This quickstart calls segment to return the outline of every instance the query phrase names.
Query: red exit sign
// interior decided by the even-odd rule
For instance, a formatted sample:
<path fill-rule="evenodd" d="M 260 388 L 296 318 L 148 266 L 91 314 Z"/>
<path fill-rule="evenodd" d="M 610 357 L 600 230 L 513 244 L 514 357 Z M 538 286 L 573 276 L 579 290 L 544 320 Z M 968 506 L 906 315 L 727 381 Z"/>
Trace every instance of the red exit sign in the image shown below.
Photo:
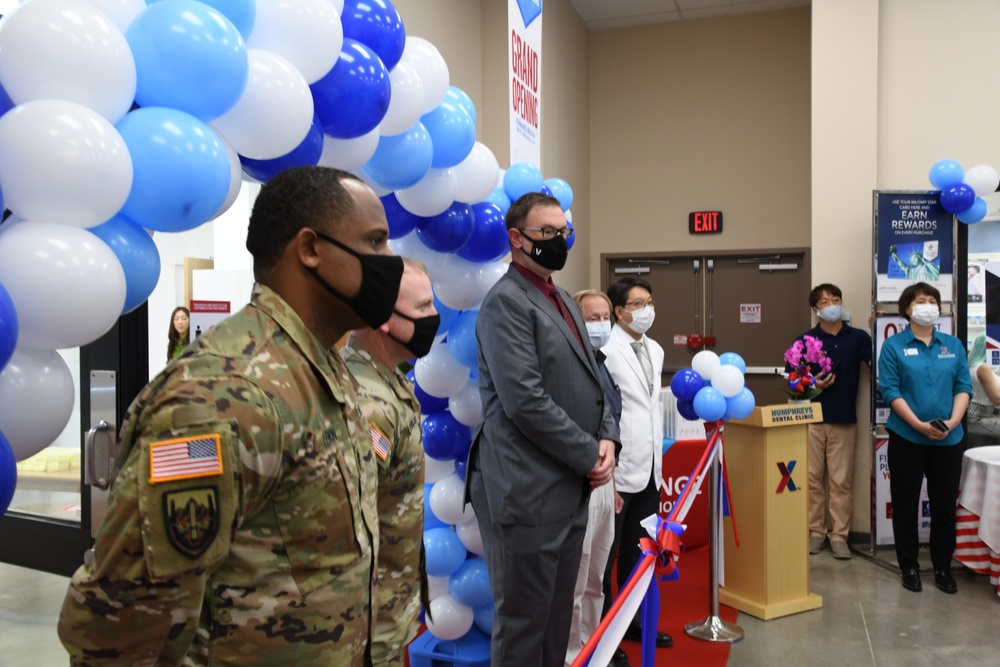
<path fill-rule="evenodd" d="M 723 228 L 723 215 L 721 211 L 702 211 L 689 213 L 689 233 L 694 234 L 721 233 Z"/>

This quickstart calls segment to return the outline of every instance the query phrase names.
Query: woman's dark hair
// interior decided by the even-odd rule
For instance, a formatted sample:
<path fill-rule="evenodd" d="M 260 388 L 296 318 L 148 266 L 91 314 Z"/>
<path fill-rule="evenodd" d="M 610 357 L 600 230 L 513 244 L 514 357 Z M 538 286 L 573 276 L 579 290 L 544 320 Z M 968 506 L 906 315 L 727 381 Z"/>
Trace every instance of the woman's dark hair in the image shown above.
<path fill-rule="evenodd" d="M 929 284 L 922 282 L 918 282 L 906 287 L 900 296 L 898 302 L 898 310 L 900 315 L 909 322 L 910 318 L 906 311 L 912 304 L 918 296 L 931 296 L 940 308 L 941 298 L 939 290 Z"/>
<path fill-rule="evenodd" d="M 609 287 L 607 293 L 612 305 L 612 318 L 617 322 L 617 316 L 614 310 L 618 307 L 625 308 L 630 291 L 635 287 L 639 287 L 643 288 L 652 295 L 652 288 L 649 282 L 641 278 L 629 276 L 621 279 Z"/>
<path fill-rule="evenodd" d="M 168 333 L 168 342 L 167 359 L 169 361 L 177 344 L 182 341 L 186 344 L 190 341 L 190 327 L 182 339 L 174 324 L 174 318 L 178 312 L 184 312 L 190 319 L 190 312 L 186 307 L 180 306 L 174 309 L 170 317 L 170 321 Z"/>

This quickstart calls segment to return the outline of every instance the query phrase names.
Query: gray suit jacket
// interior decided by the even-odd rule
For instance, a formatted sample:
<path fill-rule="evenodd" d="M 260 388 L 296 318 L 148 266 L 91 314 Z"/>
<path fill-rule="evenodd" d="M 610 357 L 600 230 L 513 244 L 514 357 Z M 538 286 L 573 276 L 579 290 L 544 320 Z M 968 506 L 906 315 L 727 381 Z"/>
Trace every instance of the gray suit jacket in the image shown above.
<path fill-rule="evenodd" d="M 468 470 L 480 469 L 488 501 L 491 522 L 503 524 L 544 525 L 570 518 L 589 487 L 586 477 L 598 459 L 598 439 L 605 438 L 619 442 L 618 430 L 604 397 L 599 371 L 579 310 L 564 289 L 559 291 L 583 339 L 583 348 L 548 298 L 512 266 L 484 298 L 477 321 L 478 359 L 483 418 L 473 438 Z"/>

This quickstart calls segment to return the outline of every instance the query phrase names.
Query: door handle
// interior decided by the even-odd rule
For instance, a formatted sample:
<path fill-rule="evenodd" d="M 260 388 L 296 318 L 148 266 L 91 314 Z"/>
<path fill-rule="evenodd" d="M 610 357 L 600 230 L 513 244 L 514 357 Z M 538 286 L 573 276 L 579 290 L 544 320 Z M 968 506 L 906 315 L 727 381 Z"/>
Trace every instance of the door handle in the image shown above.
<path fill-rule="evenodd" d="M 87 432 L 84 443 L 86 464 L 85 477 L 86 483 L 102 490 L 108 490 L 110 486 L 112 465 L 111 461 L 115 446 L 114 434 L 109 424 L 103 418 Z"/>

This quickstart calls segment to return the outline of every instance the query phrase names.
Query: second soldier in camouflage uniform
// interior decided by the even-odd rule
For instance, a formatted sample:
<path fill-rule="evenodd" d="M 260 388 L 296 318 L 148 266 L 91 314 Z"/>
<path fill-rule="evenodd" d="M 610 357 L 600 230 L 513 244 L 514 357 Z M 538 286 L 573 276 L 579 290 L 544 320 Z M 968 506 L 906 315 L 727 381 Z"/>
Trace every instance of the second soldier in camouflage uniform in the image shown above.
<path fill-rule="evenodd" d="M 376 622 L 372 635 L 372 658 L 375 665 L 402 665 L 404 648 L 416 635 L 420 602 L 424 483 L 424 452 L 421 439 L 420 409 L 411 384 L 396 368 L 402 362 L 428 354 L 440 321 L 434 308 L 431 284 L 424 267 L 413 260 L 405 259 L 403 276 L 393 317 L 378 330 L 364 329 L 353 332 L 341 354 L 359 383 L 358 395 L 359 405 L 366 421 L 379 468 L 378 504 L 380 527 L 379 553 L 376 565 Z"/>
<path fill-rule="evenodd" d="M 387 224 L 378 196 L 352 175 L 324 168 L 298 168 L 281 173 L 262 188 L 251 217 L 247 240 L 258 284 L 249 305 L 199 338 L 143 390 L 130 409 L 122 430 L 117 473 L 106 516 L 97 533 L 94 561 L 75 572 L 61 613 L 58 633 L 74 665 L 278 665 L 292 667 L 369 664 L 368 643 L 371 622 L 372 566 L 377 555 L 376 462 L 356 405 L 355 383 L 332 345 L 348 330 L 387 321 L 397 295 L 403 264 L 387 250 Z"/>

